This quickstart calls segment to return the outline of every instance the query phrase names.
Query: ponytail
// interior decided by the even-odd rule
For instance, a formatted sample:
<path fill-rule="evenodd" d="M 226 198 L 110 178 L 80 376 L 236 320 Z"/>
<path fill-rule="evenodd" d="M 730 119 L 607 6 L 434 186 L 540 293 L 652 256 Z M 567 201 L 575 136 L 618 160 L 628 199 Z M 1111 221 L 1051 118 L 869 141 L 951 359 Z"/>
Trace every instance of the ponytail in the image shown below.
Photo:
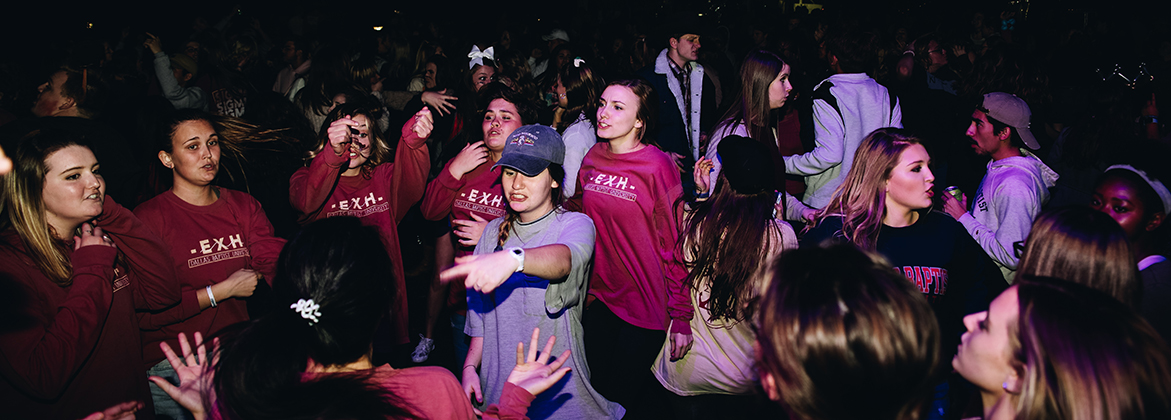
<path fill-rule="evenodd" d="M 393 296 L 386 273 L 392 272 L 390 259 L 377 232 L 351 217 L 334 217 L 311 223 L 282 250 L 277 275 L 273 283 L 273 301 L 278 305 L 265 317 L 244 324 L 233 334 L 225 334 L 218 356 L 213 388 L 218 399 L 213 407 L 226 419 L 384 419 L 388 417 L 409 417 L 412 410 L 377 382 L 373 370 L 305 375 L 310 360 L 323 367 L 343 367 L 370 355 L 376 327 L 389 310 Z M 320 314 L 312 324 L 289 306 L 301 299 L 314 300 Z"/>

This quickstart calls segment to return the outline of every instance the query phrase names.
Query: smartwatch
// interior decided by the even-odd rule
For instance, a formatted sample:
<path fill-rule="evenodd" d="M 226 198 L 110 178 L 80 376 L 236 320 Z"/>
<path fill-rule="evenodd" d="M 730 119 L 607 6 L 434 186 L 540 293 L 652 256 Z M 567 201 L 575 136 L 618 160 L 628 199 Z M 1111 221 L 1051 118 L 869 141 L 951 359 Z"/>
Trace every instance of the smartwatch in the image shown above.
<path fill-rule="evenodd" d="M 523 249 L 518 247 L 512 247 L 505 250 L 508 254 L 508 255 L 517 260 L 518 266 L 515 272 L 522 272 L 524 268 L 525 253 Z"/>

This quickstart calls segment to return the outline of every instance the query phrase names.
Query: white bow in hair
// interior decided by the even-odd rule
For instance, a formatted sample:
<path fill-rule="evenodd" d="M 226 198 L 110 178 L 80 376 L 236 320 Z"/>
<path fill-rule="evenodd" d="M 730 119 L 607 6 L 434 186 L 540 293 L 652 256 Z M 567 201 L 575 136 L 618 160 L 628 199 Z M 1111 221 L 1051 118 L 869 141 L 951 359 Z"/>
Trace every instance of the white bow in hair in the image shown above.
<path fill-rule="evenodd" d="M 576 57 L 573 62 L 574 68 L 578 68 L 582 65 L 581 64 L 585 63 L 585 60 L 579 57 Z"/>
<path fill-rule="evenodd" d="M 483 59 L 486 58 L 490 60 L 494 60 L 493 51 L 493 47 L 489 47 L 482 51 L 474 44 L 471 51 L 468 55 L 470 59 L 469 65 L 469 69 L 473 68 L 476 65 L 483 65 Z"/>

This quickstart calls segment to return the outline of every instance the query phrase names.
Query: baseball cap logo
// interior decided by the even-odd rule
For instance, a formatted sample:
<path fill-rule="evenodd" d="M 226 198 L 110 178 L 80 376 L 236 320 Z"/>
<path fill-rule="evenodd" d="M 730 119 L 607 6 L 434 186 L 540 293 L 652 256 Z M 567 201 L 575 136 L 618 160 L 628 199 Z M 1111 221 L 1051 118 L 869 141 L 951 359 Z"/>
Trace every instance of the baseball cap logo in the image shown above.
<path fill-rule="evenodd" d="M 516 135 L 510 140 L 510 144 L 514 145 L 535 146 L 535 136 L 530 133 L 516 133 Z"/>

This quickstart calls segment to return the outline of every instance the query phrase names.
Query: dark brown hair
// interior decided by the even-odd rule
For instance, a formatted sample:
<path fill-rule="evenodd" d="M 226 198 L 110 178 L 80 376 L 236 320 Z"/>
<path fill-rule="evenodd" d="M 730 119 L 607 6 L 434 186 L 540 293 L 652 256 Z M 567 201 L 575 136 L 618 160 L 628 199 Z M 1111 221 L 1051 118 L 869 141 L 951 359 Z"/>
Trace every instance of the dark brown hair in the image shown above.
<path fill-rule="evenodd" d="M 1070 420 L 1171 418 L 1171 364 L 1166 357 L 1171 351 L 1153 328 L 1134 311 L 1106 294 L 1082 285 L 1061 280 L 1023 276 L 1018 282 L 1019 318 L 1015 361 L 1024 367 L 1023 384 L 1018 402 L 1017 419 L 1065 419 Z"/>
<path fill-rule="evenodd" d="M 718 319 L 741 320 L 748 316 L 745 305 L 759 292 L 754 286 L 759 270 L 779 247 L 780 233 L 774 217 L 775 193 L 771 190 L 751 195 L 736 193 L 722 172 L 718 180 L 719 186 L 709 200 L 700 202 L 685 223 L 685 229 L 678 242 L 683 254 L 687 256 L 685 263 L 689 271 L 686 281 L 694 292 L 704 286 L 705 279 L 710 282 L 710 295 L 708 306 L 712 322 Z"/>
<path fill-rule="evenodd" d="M 770 270 L 771 280 L 763 294 L 758 311 L 759 370 L 775 383 L 784 405 L 797 419 L 891 419 L 910 420 L 922 418 L 939 373 L 940 333 L 933 310 L 911 283 L 877 255 L 864 253 L 852 245 L 842 244 L 826 248 L 817 247 L 803 248 L 783 253 Z"/>

